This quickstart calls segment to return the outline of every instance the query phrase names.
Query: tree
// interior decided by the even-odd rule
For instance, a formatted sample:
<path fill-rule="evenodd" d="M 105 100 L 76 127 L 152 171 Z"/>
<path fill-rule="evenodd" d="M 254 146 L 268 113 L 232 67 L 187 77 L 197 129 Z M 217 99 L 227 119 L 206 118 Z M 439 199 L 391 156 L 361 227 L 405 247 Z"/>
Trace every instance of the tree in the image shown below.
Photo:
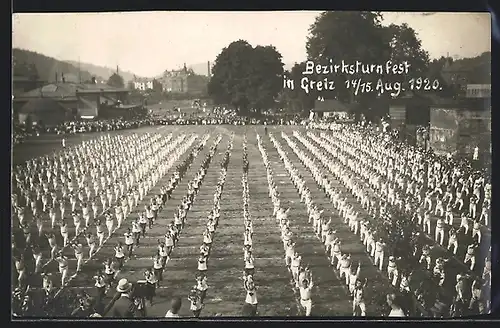
<path fill-rule="evenodd" d="M 30 64 L 28 68 L 29 76 L 30 79 L 35 81 L 39 80 L 39 74 L 36 65 L 32 63 L 33 64 Z"/>
<path fill-rule="evenodd" d="M 281 54 L 272 46 L 256 46 L 253 50 L 251 60 L 252 73 L 250 76 L 250 88 L 249 92 L 252 96 L 249 98 L 251 107 L 259 113 L 263 109 L 273 107 L 276 99 L 282 88 L 283 65 Z"/>
<path fill-rule="evenodd" d="M 36 65 L 32 63 L 30 64 L 17 60 L 14 57 L 13 66 L 13 75 L 16 76 L 23 76 L 35 81 L 39 79 L 39 74 Z"/>
<path fill-rule="evenodd" d="M 107 82 L 108 85 L 114 87 L 119 88 L 123 88 L 126 86 L 122 77 L 116 73 L 112 74 L 114 75 L 111 75 Z"/>
<path fill-rule="evenodd" d="M 407 60 L 410 65 L 410 76 L 426 76 L 429 59 L 427 52 L 423 50 L 414 30 L 405 24 L 399 25 L 393 24 L 387 27 L 381 25 L 381 15 L 377 12 L 323 12 L 310 27 L 310 33 L 306 45 L 308 59 L 318 64 L 338 64 L 343 60 L 348 64 L 353 64 L 357 61 L 364 65 L 372 64 L 384 66 L 390 60 L 395 65 Z M 373 101 L 379 96 L 379 92 L 374 91 L 378 81 L 389 82 L 408 80 L 409 76 L 405 75 L 388 75 L 385 71 L 381 72 L 376 71 L 369 73 L 358 72 L 353 74 L 331 74 L 327 76 L 317 75 L 316 79 L 326 77 L 335 80 L 336 90 L 320 93 L 323 98 L 334 98 L 344 102 L 355 102 L 360 104 L 354 107 L 357 119 L 362 114 L 368 117 L 380 116 L 383 111 L 373 109 Z M 372 92 L 359 92 L 355 95 L 353 86 L 346 88 L 346 81 L 359 80 L 372 83 Z M 381 97 L 390 97 L 387 91 Z"/>
<path fill-rule="evenodd" d="M 332 12 L 328 11 L 320 14 L 310 28 L 306 46 L 308 58 L 318 64 L 330 65 L 330 59 L 335 65 L 344 60 L 350 65 L 358 61 L 364 64 L 383 64 L 390 56 L 390 49 L 385 39 L 384 29 L 381 25 L 381 15 L 377 12 Z M 352 88 L 347 89 L 345 86 L 346 80 L 351 80 L 363 77 L 363 81 L 373 81 L 379 76 L 375 75 L 360 74 L 329 74 L 325 76 L 321 75 L 316 78 L 326 77 L 335 80 L 336 90 L 320 93 L 325 98 L 334 98 L 345 102 L 362 101 L 374 98 L 374 93 L 366 93 L 355 96 Z"/>
<path fill-rule="evenodd" d="M 289 88 L 284 88 L 284 97 L 288 108 L 293 112 L 299 111 L 303 116 L 307 116 L 310 110 L 314 107 L 315 97 L 316 93 L 313 92 L 307 93 L 299 87 L 300 81 L 306 68 L 306 62 L 300 62 L 302 63 L 297 63 L 292 67 L 290 71 L 285 72 L 285 76 L 293 81 L 295 85 L 293 89 Z"/>
<path fill-rule="evenodd" d="M 155 77 L 152 82 L 153 86 L 153 90 L 156 92 L 162 92 L 163 90 L 163 86 L 160 81 L 158 81 Z"/>
<path fill-rule="evenodd" d="M 413 77 L 424 77 L 428 71 L 429 59 L 428 53 L 422 47 L 421 42 L 418 38 L 414 30 L 405 23 L 400 25 L 392 24 L 386 28 L 387 40 L 391 49 L 390 60 L 395 63 L 401 63 L 405 61 L 409 62 L 411 64 L 409 76 L 398 75 L 400 76 L 391 75 L 396 78 L 396 80 L 404 80 Z"/>
<path fill-rule="evenodd" d="M 283 66 L 281 54 L 272 46 L 258 46 L 254 48 L 247 41 L 239 40 L 231 43 L 228 47 L 225 47 L 217 57 L 212 70 L 212 76 L 208 86 L 208 92 L 216 104 L 229 104 L 235 107 L 241 115 L 248 115 L 249 109 L 253 109 L 257 112 L 267 107 L 273 106 L 275 100 L 281 89 L 283 70 Z"/>
<path fill-rule="evenodd" d="M 425 76 L 433 81 L 438 80 L 442 88 L 439 92 L 439 96 L 452 97 L 457 95 L 457 90 L 447 83 L 445 79 L 443 78 L 442 73 L 443 69 L 447 63 L 452 64 L 454 59 L 451 57 L 446 57 L 442 56 L 438 59 L 434 59 L 429 62 L 427 72 Z"/>

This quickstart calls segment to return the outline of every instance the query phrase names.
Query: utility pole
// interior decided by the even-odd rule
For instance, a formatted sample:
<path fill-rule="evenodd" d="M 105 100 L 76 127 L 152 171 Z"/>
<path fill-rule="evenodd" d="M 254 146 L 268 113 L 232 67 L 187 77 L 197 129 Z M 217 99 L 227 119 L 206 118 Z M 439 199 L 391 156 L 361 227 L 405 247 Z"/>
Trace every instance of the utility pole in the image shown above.
<path fill-rule="evenodd" d="M 80 56 L 78 59 L 78 74 L 79 84 L 81 84 L 82 83 L 81 78 L 81 69 Z"/>

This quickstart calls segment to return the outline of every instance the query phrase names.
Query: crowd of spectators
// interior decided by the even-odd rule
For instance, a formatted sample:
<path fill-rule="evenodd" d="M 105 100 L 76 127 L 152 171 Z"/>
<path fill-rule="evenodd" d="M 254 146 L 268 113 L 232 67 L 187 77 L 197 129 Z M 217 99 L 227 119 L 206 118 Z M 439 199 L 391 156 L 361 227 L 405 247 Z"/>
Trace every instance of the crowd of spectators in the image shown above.
<path fill-rule="evenodd" d="M 57 125 L 50 126 L 36 125 L 28 126 L 16 123 L 13 125 L 12 136 L 12 140 L 14 145 L 20 144 L 28 138 L 38 137 L 42 135 L 52 134 L 61 135 L 69 135 L 81 133 L 103 132 L 138 128 L 144 126 L 159 125 L 160 121 L 150 118 L 139 118 L 130 120 L 120 119 L 111 119 L 105 120 L 101 119 L 97 120 L 75 121 L 70 121 Z"/>

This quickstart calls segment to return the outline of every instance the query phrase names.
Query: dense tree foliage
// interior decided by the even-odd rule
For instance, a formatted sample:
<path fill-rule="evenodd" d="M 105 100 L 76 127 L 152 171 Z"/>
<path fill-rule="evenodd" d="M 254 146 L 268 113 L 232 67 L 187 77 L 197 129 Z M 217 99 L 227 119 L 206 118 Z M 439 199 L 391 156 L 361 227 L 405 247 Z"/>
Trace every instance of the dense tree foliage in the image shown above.
<path fill-rule="evenodd" d="M 289 88 L 284 89 L 283 94 L 284 101 L 288 109 L 292 112 L 300 112 L 303 116 L 307 116 L 309 112 L 314 106 L 315 100 L 317 96 L 317 92 L 306 93 L 297 85 L 300 81 L 306 68 L 305 62 L 297 63 L 292 67 L 290 71 L 285 72 L 285 76 L 296 83 L 294 90 Z"/>
<path fill-rule="evenodd" d="M 237 108 L 240 114 L 245 115 L 251 110 L 259 112 L 263 109 L 273 107 L 276 99 L 281 90 L 283 70 L 282 55 L 272 46 L 259 46 L 253 47 L 247 42 L 243 40 L 234 41 L 218 55 L 212 70 L 212 76 L 208 86 L 208 92 L 216 104 L 228 104 Z"/>
<path fill-rule="evenodd" d="M 381 24 L 381 15 L 377 12 L 332 12 L 328 11 L 320 14 L 310 28 L 310 33 L 306 45 L 308 60 L 314 61 L 314 63 L 326 65 L 332 62 L 336 64 L 343 60 L 350 64 L 358 61 L 365 64 L 374 64 L 383 63 L 390 58 L 390 49 L 384 29 Z M 346 102 L 370 100 L 374 97 L 374 93 L 365 93 L 354 96 L 352 88 L 346 88 L 346 80 L 354 80 L 362 77 L 365 82 L 371 81 L 375 82 L 379 76 L 358 73 L 360 74 L 334 74 L 321 75 L 317 78 L 334 78 L 336 87 L 334 91 L 322 92 L 323 98 L 334 98 Z"/>
<path fill-rule="evenodd" d="M 426 75 L 429 63 L 429 55 L 422 47 L 421 42 L 418 38 L 415 31 L 405 23 L 400 25 L 392 24 L 385 28 L 385 32 L 387 33 L 387 38 L 386 42 L 388 41 L 391 51 L 389 60 L 395 63 L 399 63 L 405 61 L 409 62 L 411 66 L 410 76 L 398 76 L 398 80 L 403 80 L 412 77 L 421 77 Z"/>
<path fill-rule="evenodd" d="M 13 49 L 13 70 L 14 75 L 20 74 L 20 76 L 25 76 L 22 69 L 19 72 L 19 67 L 17 68 L 19 73 L 16 73 L 16 65 L 35 65 L 40 80 L 51 82 L 55 80 L 56 72 L 60 77 L 61 74 L 77 76 L 81 76 L 81 81 L 91 80 L 92 76 L 88 71 L 78 69 L 78 67 L 72 64 L 54 59 L 35 52 L 19 49 Z"/>
<path fill-rule="evenodd" d="M 349 63 L 360 62 L 364 64 L 383 64 L 390 60 L 395 64 L 407 61 L 411 64 L 411 75 L 417 74 L 424 74 L 427 70 L 428 60 L 428 54 L 422 49 L 420 41 L 417 37 L 414 30 L 405 24 L 399 25 L 392 24 L 386 27 L 381 25 L 381 15 L 377 12 L 323 12 L 312 25 L 306 46 L 309 60 L 313 60 L 316 63 L 326 64 L 330 62 L 339 63 L 343 60 Z M 355 96 L 353 86 L 347 88 L 348 81 L 356 80 L 361 78 L 363 82 L 371 82 L 374 87 L 380 78 L 385 82 L 393 82 L 409 78 L 410 76 L 381 74 L 377 71 L 372 73 L 336 74 L 336 90 L 323 93 L 324 98 L 334 98 L 346 102 L 357 102 L 361 106 L 353 106 L 358 115 L 362 113 L 369 117 L 383 115 L 383 113 L 368 113 L 379 107 L 370 105 L 376 97 L 389 97 L 388 93 L 382 94 L 375 92 L 360 92 Z"/>
<path fill-rule="evenodd" d="M 115 73 L 108 79 L 107 84 L 110 86 L 118 88 L 124 88 L 125 86 L 125 84 L 123 79 L 119 74 Z"/>
<path fill-rule="evenodd" d="M 13 76 L 19 76 L 26 77 L 33 80 L 37 80 L 40 78 L 36 65 L 33 63 L 22 62 L 14 58 L 13 63 Z"/>

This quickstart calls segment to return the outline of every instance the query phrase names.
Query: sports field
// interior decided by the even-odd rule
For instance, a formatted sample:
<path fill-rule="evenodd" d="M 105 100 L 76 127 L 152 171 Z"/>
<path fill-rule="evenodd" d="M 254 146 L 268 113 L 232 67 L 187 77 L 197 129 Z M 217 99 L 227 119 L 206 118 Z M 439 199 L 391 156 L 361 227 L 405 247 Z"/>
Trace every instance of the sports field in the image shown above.
<path fill-rule="evenodd" d="M 207 216 L 213 205 L 213 196 L 220 173 L 220 162 L 229 143 L 231 134 L 235 133 L 228 171 L 221 202 L 221 215 L 214 239 L 208 263 L 207 280 L 209 288 L 201 316 L 237 316 L 241 314 L 246 294 L 242 279 L 243 265 L 243 207 L 241 179 L 243 172 L 243 140 L 245 134 L 248 141 L 250 212 L 254 227 L 253 244 L 256 271 L 254 277 L 257 288 L 259 316 L 295 316 L 303 314 L 297 293 L 291 281 L 291 275 L 286 268 L 279 228 L 272 214 L 273 206 L 269 197 L 265 166 L 257 145 L 257 133 L 261 136 L 271 162 L 275 182 L 278 186 L 282 207 L 291 209 L 288 215 L 296 244 L 295 248 L 309 266 L 314 278 L 313 304 L 312 316 L 352 316 L 352 303 L 345 284 L 338 277 L 338 273 L 330 265 L 322 244 L 314 234 L 312 226 L 308 222 L 307 210 L 293 184 L 277 151 L 261 126 L 161 126 L 114 132 L 109 134 L 132 133 L 186 134 L 210 134 L 210 138 L 172 194 L 172 198 L 158 215 L 158 219 L 134 252 L 135 257 L 126 262 L 118 278 L 125 277 L 132 281 L 143 279 L 143 271 L 152 266 L 152 259 L 160 238 L 164 236 L 167 224 L 173 219 L 173 214 L 187 191 L 188 182 L 194 177 L 214 140 L 220 133 L 223 137 L 194 203 L 187 216 L 187 222 L 167 264 L 162 285 L 157 291 L 154 303 L 148 310 L 148 317 L 163 317 L 169 308 L 169 302 L 172 296 L 180 296 L 183 301 L 181 315 L 191 315 L 187 298 L 190 289 L 195 283 L 199 247 L 202 243 Z M 358 236 L 352 233 L 332 205 L 322 189 L 317 186 L 310 171 L 300 161 L 281 135 L 282 130 L 293 139 L 293 131 L 302 131 L 302 127 L 292 126 L 268 127 L 284 149 L 305 180 L 318 207 L 325 210 L 323 216 L 332 218 L 331 226 L 343 242 L 342 251 L 351 254 L 354 263 L 361 263 L 361 276 L 367 278 L 366 297 L 367 315 L 380 316 L 385 295 L 391 289 L 385 270 L 381 273 L 373 264 Z M 92 276 L 103 267 L 103 262 L 114 255 L 113 247 L 131 224 L 126 222 L 84 266 L 83 271 L 73 278 L 67 288 L 84 289 L 92 295 L 94 291 Z M 14 150 L 13 161 L 16 165 L 30 158 L 53 152 L 61 147 L 61 136 L 50 136 L 27 141 Z M 174 164 L 129 217 L 134 219 L 152 194 L 159 194 L 160 187 L 167 183 L 173 173 Z M 100 137 L 99 133 L 67 136 L 67 145 L 71 146 L 87 139 Z M 64 252 L 70 259 L 70 275 L 76 271 L 76 263 L 72 250 L 68 249 Z M 337 188 L 343 188 L 340 182 L 331 173 L 328 177 Z M 57 273 L 57 263 L 47 263 L 47 271 Z M 354 197 L 348 199 L 358 210 L 363 211 Z M 465 270 L 458 261 L 455 267 L 456 272 Z M 304 152 L 309 152 L 298 140 L 294 140 Z M 184 161 L 190 149 L 178 161 Z M 61 283 L 57 277 L 56 286 Z"/>

